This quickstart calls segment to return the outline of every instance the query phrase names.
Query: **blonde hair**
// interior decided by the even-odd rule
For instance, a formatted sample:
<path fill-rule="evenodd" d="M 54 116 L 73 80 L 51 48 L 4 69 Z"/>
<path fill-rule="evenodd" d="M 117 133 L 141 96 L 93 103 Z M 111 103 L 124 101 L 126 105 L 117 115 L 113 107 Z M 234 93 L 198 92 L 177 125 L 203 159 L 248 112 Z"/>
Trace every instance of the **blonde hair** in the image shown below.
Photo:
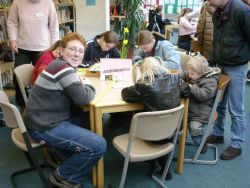
<path fill-rule="evenodd" d="M 154 37 L 153 35 L 150 31 L 146 30 L 142 30 L 144 31 L 140 31 L 138 34 L 137 39 L 137 44 L 140 45 L 146 45 L 150 43 Z"/>
<path fill-rule="evenodd" d="M 132 76 L 134 83 L 140 82 L 148 85 L 152 85 L 154 83 L 155 79 L 155 78 L 154 74 L 160 71 L 166 72 L 167 75 L 169 71 L 164 66 L 164 64 L 161 58 L 157 56 L 153 57 L 149 57 L 145 58 L 142 60 L 135 63 L 132 70 Z"/>
<path fill-rule="evenodd" d="M 209 66 L 209 65 L 206 58 L 202 56 L 197 56 L 193 57 L 188 61 L 186 67 L 187 65 L 187 69 L 190 69 L 194 71 L 198 74 L 202 75 L 210 71 L 212 69 Z"/>

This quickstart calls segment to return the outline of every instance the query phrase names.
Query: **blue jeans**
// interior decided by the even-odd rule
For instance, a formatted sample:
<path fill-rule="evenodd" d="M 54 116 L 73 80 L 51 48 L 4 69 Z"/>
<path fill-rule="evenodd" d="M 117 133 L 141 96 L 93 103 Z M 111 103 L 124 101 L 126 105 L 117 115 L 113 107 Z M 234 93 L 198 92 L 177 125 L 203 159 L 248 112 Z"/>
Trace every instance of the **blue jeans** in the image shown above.
<path fill-rule="evenodd" d="M 74 124 L 70 121 L 63 121 L 57 126 L 47 131 L 40 132 L 33 130 L 28 130 L 30 136 L 35 140 L 48 145 L 50 147 L 57 150 L 62 153 L 66 157 L 62 165 L 58 167 L 57 171 L 60 176 L 73 183 L 81 183 L 84 175 L 88 173 L 97 162 L 104 154 L 106 150 L 106 142 L 104 138 L 85 128 L 78 126 L 74 118 Z"/>
<path fill-rule="evenodd" d="M 246 80 L 247 69 L 247 65 L 243 65 L 239 66 L 221 66 L 222 73 L 227 75 L 230 77 L 230 81 L 228 85 L 224 94 L 223 99 L 219 104 L 217 109 L 218 117 L 213 128 L 213 134 L 217 136 L 223 136 L 224 132 L 226 112 L 227 107 L 231 118 L 231 130 L 232 134 L 231 141 L 231 146 L 235 148 L 241 148 L 241 146 L 244 141 L 244 135 L 246 128 L 246 121 L 244 103 L 244 96 Z"/>

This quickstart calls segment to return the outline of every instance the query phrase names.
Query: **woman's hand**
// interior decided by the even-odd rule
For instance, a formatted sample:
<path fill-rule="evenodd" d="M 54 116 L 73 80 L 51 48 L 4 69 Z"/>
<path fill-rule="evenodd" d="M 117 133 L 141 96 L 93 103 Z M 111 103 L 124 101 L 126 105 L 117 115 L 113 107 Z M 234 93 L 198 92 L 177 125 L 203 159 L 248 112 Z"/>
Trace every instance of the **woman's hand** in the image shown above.
<path fill-rule="evenodd" d="M 79 78 L 83 85 L 87 84 L 90 85 L 90 83 L 91 83 L 89 79 L 83 77 L 79 77 Z"/>
<path fill-rule="evenodd" d="M 18 49 L 17 44 L 15 40 L 12 40 L 11 43 L 11 47 L 13 52 L 18 53 Z"/>

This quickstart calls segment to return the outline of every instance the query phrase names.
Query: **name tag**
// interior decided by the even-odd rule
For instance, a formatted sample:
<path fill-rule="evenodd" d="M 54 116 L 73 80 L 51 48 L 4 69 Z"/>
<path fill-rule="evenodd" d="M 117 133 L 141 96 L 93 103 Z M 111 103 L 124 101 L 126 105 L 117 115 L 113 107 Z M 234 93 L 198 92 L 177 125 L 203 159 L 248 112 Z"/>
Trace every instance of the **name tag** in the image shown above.
<path fill-rule="evenodd" d="M 45 16 L 44 15 L 44 13 L 42 12 L 37 12 L 35 15 L 37 18 Z"/>

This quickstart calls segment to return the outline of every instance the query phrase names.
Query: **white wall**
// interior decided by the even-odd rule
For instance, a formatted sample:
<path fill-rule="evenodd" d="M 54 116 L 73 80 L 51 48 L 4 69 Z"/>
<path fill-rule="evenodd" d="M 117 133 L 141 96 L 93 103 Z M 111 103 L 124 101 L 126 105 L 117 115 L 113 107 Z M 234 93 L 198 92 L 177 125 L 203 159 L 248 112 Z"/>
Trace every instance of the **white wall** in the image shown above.
<path fill-rule="evenodd" d="M 109 11 L 110 13 L 109 6 L 109 0 L 95 0 L 96 2 L 95 6 L 86 6 L 86 0 L 75 0 L 76 12 L 76 32 L 80 33 L 81 34 L 88 40 L 93 39 L 96 35 L 101 33 L 110 29 L 110 17 Z"/>

